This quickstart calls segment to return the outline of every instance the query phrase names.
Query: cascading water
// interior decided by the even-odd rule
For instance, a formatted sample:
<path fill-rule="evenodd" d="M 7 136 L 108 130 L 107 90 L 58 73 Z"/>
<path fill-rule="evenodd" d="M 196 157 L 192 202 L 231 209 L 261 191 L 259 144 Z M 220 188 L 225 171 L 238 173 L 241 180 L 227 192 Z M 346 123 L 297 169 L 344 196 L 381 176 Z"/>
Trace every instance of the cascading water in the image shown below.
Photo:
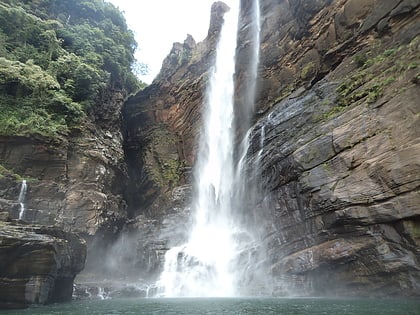
<path fill-rule="evenodd" d="M 216 64 L 211 74 L 207 92 L 206 107 L 203 116 L 204 128 L 201 139 L 199 151 L 195 168 L 196 174 L 196 193 L 194 197 L 193 208 L 195 212 L 195 221 L 187 243 L 168 250 L 165 256 L 165 265 L 158 284 L 162 289 L 162 295 L 167 297 L 188 296 L 214 297 L 218 296 L 228 297 L 237 295 L 237 257 L 241 254 L 240 240 L 243 233 L 234 215 L 241 206 L 237 191 L 242 181 L 241 176 L 242 172 L 234 157 L 235 148 L 234 91 L 235 57 L 237 38 L 237 29 L 239 13 L 239 3 L 224 15 L 225 20 L 221 33 L 216 54 Z M 253 76 L 254 82 L 256 75 L 256 65 Z"/>
<path fill-rule="evenodd" d="M 18 201 L 20 205 L 19 218 L 19 220 L 22 220 L 24 218 L 25 208 L 25 203 L 24 205 L 27 189 L 27 184 L 26 180 L 22 180 L 22 182 L 20 192 L 18 197 Z"/>
<path fill-rule="evenodd" d="M 255 110 L 255 101 L 257 80 L 260 49 L 260 42 L 261 20 L 260 5 L 259 0 L 254 0 L 252 3 L 253 7 L 252 8 L 253 15 L 250 27 L 251 31 L 250 33 L 251 51 L 249 55 L 251 57 L 248 61 L 247 72 L 249 74 L 249 78 L 245 83 L 245 94 L 240 109 L 242 113 L 240 114 L 241 121 L 237 122 L 237 125 L 241 124 L 241 128 L 245 134 L 242 137 L 239 148 L 239 162 L 236 171 L 236 177 L 237 175 L 236 183 L 241 184 L 240 190 L 237 194 L 237 199 L 243 199 L 247 192 L 245 185 L 244 176 L 246 157 L 249 147 L 250 130 L 246 130 L 250 127 L 249 125 L 251 118 Z"/>

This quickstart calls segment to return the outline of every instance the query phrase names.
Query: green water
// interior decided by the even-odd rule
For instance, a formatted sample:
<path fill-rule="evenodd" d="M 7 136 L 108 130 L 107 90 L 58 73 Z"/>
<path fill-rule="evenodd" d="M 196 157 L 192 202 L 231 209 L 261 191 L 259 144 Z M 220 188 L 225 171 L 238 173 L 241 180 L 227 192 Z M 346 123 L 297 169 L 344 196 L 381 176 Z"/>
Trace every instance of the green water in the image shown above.
<path fill-rule="evenodd" d="M 84 301 L 30 308 L 25 310 L 13 311 L 0 311 L 0 314 L 24 314 L 37 315 L 43 314 L 66 315 L 70 314 L 85 315 L 137 314 L 190 314 L 197 315 L 212 314 L 216 315 L 223 314 L 254 314 L 259 315 L 276 314 L 293 315 L 306 314 L 315 315 L 328 314 L 348 315 L 352 314 L 363 315 L 415 315 L 420 314 L 420 301 L 410 300 L 367 300 L 345 299 L 325 299 L 303 298 L 296 299 L 252 298 L 214 298 L 210 299 L 196 298 L 184 299 L 121 299 L 97 301 Z"/>

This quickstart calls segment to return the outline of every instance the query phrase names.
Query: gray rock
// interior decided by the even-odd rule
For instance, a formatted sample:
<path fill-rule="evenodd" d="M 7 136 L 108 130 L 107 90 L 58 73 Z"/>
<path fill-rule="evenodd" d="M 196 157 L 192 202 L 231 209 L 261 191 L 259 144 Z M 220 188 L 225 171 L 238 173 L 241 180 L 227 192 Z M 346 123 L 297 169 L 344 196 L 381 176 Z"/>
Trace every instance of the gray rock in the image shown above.
<path fill-rule="evenodd" d="M 86 256 L 86 245 L 84 240 L 74 234 L 64 232 L 58 228 L 29 225 L 20 225 L 11 223 L 1 222 L 0 241 L 0 308 L 21 308 L 33 304 L 44 304 L 58 302 L 70 301 L 72 297 L 73 281 L 76 275 L 83 269 Z"/>

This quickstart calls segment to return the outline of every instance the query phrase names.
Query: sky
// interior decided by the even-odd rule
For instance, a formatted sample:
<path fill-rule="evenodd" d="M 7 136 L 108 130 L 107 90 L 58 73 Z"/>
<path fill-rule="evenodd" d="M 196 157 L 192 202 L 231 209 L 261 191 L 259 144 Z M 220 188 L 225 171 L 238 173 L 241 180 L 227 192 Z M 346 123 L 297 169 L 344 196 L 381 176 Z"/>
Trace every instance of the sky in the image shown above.
<path fill-rule="evenodd" d="M 182 42 L 186 39 L 187 34 L 191 34 L 196 42 L 200 42 L 206 37 L 210 20 L 211 4 L 217 0 L 106 0 L 112 3 L 122 11 L 127 21 L 128 27 L 134 32 L 138 47 L 136 54 L 137 61 L 148 65 L 149 69 L 149 74 L 145 76 L 140 76 L 141 80 L 147 83 L 151 83 L 153 79 L 158 73 L 161 67 L 163 60 L 169 53 L 174 42 Z M 223 0 L 227 5 L 232 4 L 233 0 Z"/>

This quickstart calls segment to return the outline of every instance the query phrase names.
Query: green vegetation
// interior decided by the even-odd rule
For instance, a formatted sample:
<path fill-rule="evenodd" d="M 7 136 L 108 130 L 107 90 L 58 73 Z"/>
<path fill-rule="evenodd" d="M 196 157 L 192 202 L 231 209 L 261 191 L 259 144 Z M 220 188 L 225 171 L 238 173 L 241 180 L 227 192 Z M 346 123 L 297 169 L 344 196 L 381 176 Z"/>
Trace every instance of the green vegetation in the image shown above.
<path fill-rule="evenodd" d="M 190 50 L 184 48 L 182 51 L 180 58 L 180 59 L 179 63 L 182 64 L 186 63 L 191 57 L 192 55 Z"/>
<path fill-rule="evenodd" d="M 360 54 L 356 54 L 353 59 L 357 66 L 360 67 L 361 67 L 366 64 L 366 63 L 368 59 L 368 57 L 363 53 L 358 53 Z"/>
<path fill-rule="evenodd" d="M 162 175 L 163 183 L 168 187 L 173 188 L 173 186 L 177 185 L 179 182 L 183 168 L 184 165 L 182 164 L 180 160 L 176 159 L 169 159 L 161 166 L 162 170 Z"/>
<path fill-rule="evenodd" d="M 89 109 L 98 102 L 106 89 L 124 90 L 128 94 L 135 93 L 141 85 L 131 69 L 141 69 L 134 59 L 136 44 L 133 33 L 128 29 L 122 13 L 111 4 L 102 0 L 38 0 L 34 1 L 24 0 L 8 0 L 0 2 L 0 135 L 22 135 L 39 134 L 50 137 L 59 137 L 80 124 Z"/>
<path fill-rule="evenodd" d="M 7 173 L 7 169 L 3 166 L 0 164 L 0 179 L 2 179 Z"/>
<path fill-rule="evenodd" d="M 1 179 L 7 176 L 11 176 L 16 181 L 21 181 L 23 179 L 20 175 L 15 173 L 11 170 L 7 169 L 7 168 L 0 164 L 0 179 Z"/>
<path fill-rule="evenodd" d="M 353 58 L 353 63 L 358 67 L 336 88 L 337 98 L 334 104 L 321 104 L 328 106 L 329 109 L 315 119 L 329 120 L 336 115 L 345 111 L 357 104 L 374 104 L 384 93 L 385 89 L 389 88 L 394 82 L 397 82 L 390 95 L 403 92 L 406 88 L 399 86 L 399 82 L 407 71 L 418 68 L 418 55 L 417 51 L 418 41 L 418 36 L 411 43 L 388 49 L 364 51 L 357 53 Z M 376 48 L 381 49 L 381 47 Z"/>
<path fill-rule="evenodd" d="M 302 68 L 300 76 L 302 80 L 308 80 L 312 78 L 316 73 L 316 64 L 312 61 L 308 63 Z"/>
<path fill-rule="evenodd" d="M 182 172 L 185 166 L 183 161 L 179 160 L 178 155 L 173 153 L 176 152 L 176 137 L 168 131 L 165 125 L 159 125 L 152 131 L 150 144 L 151 154 L 150 161 L 154 161 L 150 165 L 150 174 L 157 185 L 161 188 L 173 188 L 173 186 L 178 184 L 181 178 Z"/>
<path fill-rule="evenodd" d="M 374 103 L 377 99 L 383 95 L 385 88 L 394 82 L 408 70 L 416 68 L 417 53 L 416 50 L 418 38 L 415 38 L 410 44 L 388 49 L 372 57 L 373 52 L 356 54 L 353 60 L 359 68 L 340 85 L 338 86 L 337 91 L 338 95 L 337 102 L 338 107 L 331 108 L 331 111 L 324 115 L 329 116 L 342 111 L 348 106 L 355 103 L 360 100 L 364 100 L 368 104 Z"/>

